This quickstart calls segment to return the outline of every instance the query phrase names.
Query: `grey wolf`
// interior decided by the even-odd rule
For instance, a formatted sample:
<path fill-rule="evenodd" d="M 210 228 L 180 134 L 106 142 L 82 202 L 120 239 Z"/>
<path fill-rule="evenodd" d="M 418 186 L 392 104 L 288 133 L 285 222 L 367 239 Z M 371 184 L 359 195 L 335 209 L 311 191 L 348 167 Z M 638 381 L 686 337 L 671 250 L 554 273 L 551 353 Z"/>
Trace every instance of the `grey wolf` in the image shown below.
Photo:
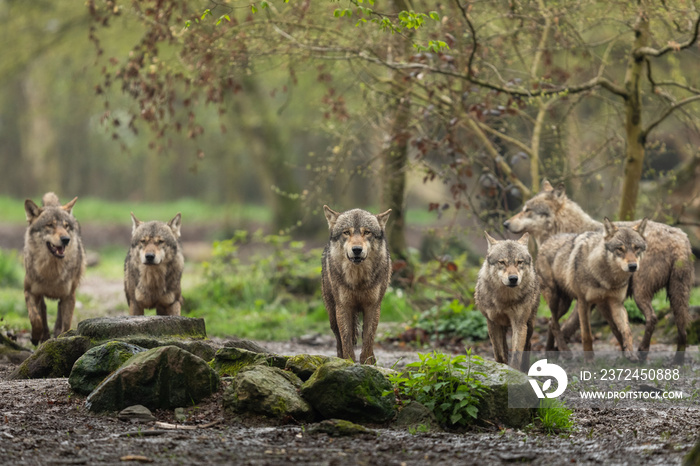
<path fill-rule="evenodd" d="M 390 281 L 392 270 L 391 261 L 385 233 L 385 227 L 391 210 L 375 215 L 359 208 L 340 213 L 335 211 L 324 205 L 324 213 L 330 229 L 330 241 L 323 251 L 322 262 L 322 294 L 329 317 L 331 327 L 336 339 L 338 357 L 355 361 L 354 345 L 356 345 L 360 313 L 363 323 L 360 361 L 363 365 L 376 363 L 373 349 L 376 330 L 380 319 L 380 305 Z"/>
<path fill-rule="evenodd" d="M 184 266 L 184 259 L 180 242 L 181 213 L 179 213 L 167 223 L 157 221 L 141 222 L 131 212 L 132 224 L 132 232 L 131 245 L 125 260 L 124 270 L 125 274 L 124 283 L 126 297 L 129 308 L 130 315 L 144 315 L 144 309 L 156 308 L 156 315 L 166 315 L 179 316 L 183 299 L 181 293 L 181 278 Z"/>
<path fill-rule="evenodd" d="M 687 340 L 686 330 L 689 320 L 689 297 L 694 278 L 693 257 L 688 237 L 682 230 L 649 220 L 646 229 L 645 236 L 647 247 L 645 260 L 647 264 L 654 264 L 642 269 L 633 276 L 628 291 L 645 317 L 646 322 L 644 335 L 638 349 L 643 357 L 649 349 L 651 338 L 657 322 L 657 316 L 651 305 L 651 301 L 655 293 L 665 288 L 676 323 L 678 333 L 676 362 L 682 362 Z M 549 237 L 561 233 L 581 233 L 587 231 L 603 231 L 603 225 L 590 217 L 573 201 L 568 198 L 562 185 L 554 189 L 549 182 L 545 181 L 541 192 L 526 202 L 522 210 L 504 223 L 505 227 L 513 233 L 531 232 L 539 245 Z M 562 329 L 565 337 L 570 336 L 580 324 L 575 313 Z M 616 226 L 631 226 L 635 222 L 615 222 Z"/>
<path fill-rule="evenodd" d="M 556 336 L 559 317 L 566 312 L 571 301 L 564 307 L 558 304 L 572 297 L 577 300 L 576 311 L 579 317 L 584 352 L 593 352 L 590 319 L 591 308 L 595 305 L 610 324 L 612 330 L 620 343 L 625 356 L 632 361 L 638 359 L 633 350 L 632 336 L 626 310 L 623 305 L 631 275 L 643 269 L 642 258 L 647 247 L 644 237 L 647 220 L 643 220 L 630 227 L 616 226 L 605 217 L 604 222 L 604 232 L 586 232 L 579 234 L 563 234 L 553 236 L 541 245 L 536 264 L 542 285 L 542 293 L 550 306 L 552 314 L 551 324 Z M 565 343 L 558 341 L 560 350 L 566 350 Z M 593 353 L 586 353 L 589 359 Z"/>
<path fill-rule="evenodd" d="M 34 346 L 50 338 L 46 307 L 44 298 L 59 300 L 57 316 L 54 328 L 54 337 L 70 329 L 75 305 L 76 290 L 85 269 L 85 257 L 80 234 L 80 225 L 71 212 L 78 198 L 62 206 L 54 193 L 50 192 L 43 195 L 41 208 L 30 199 L 25 200 L 25 213 L 29 225 L 25 233 L 24 254 L 25 275 L 24 286 L 24 294 L 31 326 L 31 340 Z"/>
<path fill-rule="evenodd" d="M 526 373 L 529 363 L 523 356 L 523 351 L 530 351 L 530 342 L 539 301 L 539 284 L 531 256 L 527 247 L 529 234 L 525 233 L 518 241 L 509 240 L 497 241 L 485 232 L 488 243 L 487 255 L 479 272 L 474 295 L 475 305 L 487 319 L 489 337 L 492 343 L 495 361 L 505 364 L 509 364 L 509 353 L 506 341 L 507 328 L 512 327 L 512 350 L 509 365 Z"/>

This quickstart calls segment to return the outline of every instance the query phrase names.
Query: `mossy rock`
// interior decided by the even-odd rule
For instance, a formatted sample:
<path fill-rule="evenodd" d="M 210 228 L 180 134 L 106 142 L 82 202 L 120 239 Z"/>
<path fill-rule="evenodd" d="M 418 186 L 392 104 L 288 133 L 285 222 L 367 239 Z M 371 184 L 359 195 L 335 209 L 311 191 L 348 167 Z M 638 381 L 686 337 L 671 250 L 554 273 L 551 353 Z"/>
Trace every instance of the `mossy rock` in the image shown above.
<path fill-rule="evenodd" d="M 209 362 L 215 356 L 217 349 L 206 341 L 201 340 L 176 339 L 171 337 L 161 338 L 157 338 L 141 335 L 123 337 L 113 341 L 120 341 L 137 346 L 148 349 L 165 346 L 176 346 L 195 355 Z"/>
<path fill-rule="evenodd" d="M 94 412 L 119 411 L 129 406 L 140 404 L 150 409 L 171 409 L 179 407 L 192 406 L 218 390 L 220 380 L 217 373 L 202 359 L 175 346 L 165 346 L 148 350 L 135 355 L 100 384 L 87 398 L 85 407 Z"/>
<path fill-rule="evenodd" d="M 305 381 L 308 380 L 317 369 L 324 364 L 334 359 L 339 359 L 321 355 L 299 354 L 299 355 L 292 356 L 287 359 L 285 369 L 292 371 L 301 379 Z"/>
<path fill-rule="evenodd" d="M 366 435 L 377 435 L 376 432 L 366 427 L 346 420 L 338 419 L 328 419 L 315 424 L 310 425 L 306 430 L 307 433 L 312 434 L 325 434 L 331 437 L 348 437 Z"/>
<path fill-rule="evenodd" d="M 267 359 L 265 355 L 233 347 L 225 347 L 218 350 L 209 364 L 221 377 L 234 377 L 239 371 L 248 366 L 264 362 Z"/>
<path fill-rule="evenodd" d="M 415 401 L 412 401 L 399 410 L 399 411 L 395 421 L 393 422 L 393 426 L 403 429 L 416 429 L 422 426 L 429 431 L 436 431 L 440 430 L 439 424 L 433 412 L 423 404 Z"/>
<path fill-rule="evenodd" d="M 88 319 L 79 322 L 77 329 L 78 335 L 85 336 L 97 341 L 105 341 L 138 335 L 143 335 L 151 338 L 168 337 L 179 339 L 207 339 L 204 319 L 179 316 L 118 316 L 116 317 L 104 317 Z"/>
<path fill-rule="evenodd" d="M 146 349 L 135 345 L 119 341 L 113 341 L 90 349 L 79 358 L 75 363 L 69 377 L 69 383 L 72 389 L 76 392 L 83 395 L 88 395 L 110 374 L 116 370 L 134 355 L 141 352 L 146 351 Z"/>
<path fill-rule="evenodd" d="M 314 421 L 315 413 L 310 404 L 299 396 L 298 390 L 302 382 L 297 376 L 290 372 L 273 367 L 262 365 L 253 365 L 242 369 L 238 372 L 231 385 L 226 390 L 224 394 L 223 403 L 225 410 L 234 412 L 238 414 L 249 414 L 260 415 L 280 420 L 294 420 L 300 422 Z"/>
<path fill-rule="evenodd" d="M 353 364 L 345 360 L 335 360 L 320 366 L 317 370 L 301 387 L 301 394 L 325 419 L 337 418 L 362 423 L 384 423 L 393 418 L 396 414 L 392 384 L 374 367 L 367 365 Z"/>
<path fill-rule="evenodd" d="M 23 379 L 46 378 L 68 377 L 69 376 L 74 364 L 91 346 L 91 342 L 89 338 L 82 336 L 64 337 L 63 338 L 51 339 L 41 344 L 34 353 L 10 374 L 10 379 Z"/>

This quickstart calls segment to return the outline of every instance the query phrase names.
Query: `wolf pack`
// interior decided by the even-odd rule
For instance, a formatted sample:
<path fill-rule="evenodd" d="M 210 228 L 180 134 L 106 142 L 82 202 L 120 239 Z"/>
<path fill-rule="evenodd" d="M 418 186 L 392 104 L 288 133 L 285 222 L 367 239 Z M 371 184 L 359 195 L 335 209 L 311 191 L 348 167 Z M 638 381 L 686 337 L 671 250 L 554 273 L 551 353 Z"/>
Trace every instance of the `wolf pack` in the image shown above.
<path fill-rule="evenodd" d="M 544 350 L 570 353 L 569 343 L 578 328 L 586 358 L 594 356 L 590 316 L 594 306 L 607 322 L 625 357 L 634 361 L 646 358 L 658 318 L 651 304 L 653 296 L 665 287 L 678 332 L 675 363 L 682 363 L 687 339 L 686 329 L 689 319 L 689 298 L 694 279 L 693 258 L 688 237 L 679 229 L 645 219 L 632 222 L 595 221 L 567 196 L 563 186 L 554 187 L 545 180 L 539 193 L 527 201 L 520 212 L 503 223 L 506 230 L 522 236 L 516 240 L 496 240 L 486 232 L 488 249 L 475 286 L 474 305 L 485 316 L 495 360 L 527 372 L 528 360 L 523 356 L 529 351 L 541 293 L 552 312 Z M 391 210 L 375 215 L 359 208 L 341 212 L 323 206 L 329 229 L 329 240 L 322 254 L 321 290 L 339 357 L 356 361 L 355 347 L 361 334 L 362 342 L 359 363 L 375 364 L 374 341 L 380 318 L 381 303 L 390 282 L 393 269 L 386 237 L 386 226 Z M 86 257 L 81 238 L 80 226 L 73 213 L 77 197 L 63 206 L 54 192 L 43 195 L 41 207 L 28 198 L 25 202 L 27 224 L 24 253 L 25 270 L 24 293 L 31 326 L 31 342 L 36 345 L 50 338 L 45 298 L 58 300 L 54 337 L 70 329 L 76 300 L 76 291 L 85 270 Z M 181 214 L 168 222 L 139 220 L 131 212 L 132 234 L 124 265 L 124 289 L 130 316 L 144 315 L 144 309 L 155 309 L 157 316 L 180 316 L 183 300 L 180 285 L 184 264 L 181 241 Z M 623 301 L 631 296 L 646 318 L 645 332 L 636 352 L 633 347 L 633 338 Z M 534 261 L 527 245 L 532 236 L 537 244 L 538 256 Z M 565 323 L 559 323 L 575 300 L 575 310 Z M 510 352 L 507 343 L 508 328 L 512 332 Z"/>

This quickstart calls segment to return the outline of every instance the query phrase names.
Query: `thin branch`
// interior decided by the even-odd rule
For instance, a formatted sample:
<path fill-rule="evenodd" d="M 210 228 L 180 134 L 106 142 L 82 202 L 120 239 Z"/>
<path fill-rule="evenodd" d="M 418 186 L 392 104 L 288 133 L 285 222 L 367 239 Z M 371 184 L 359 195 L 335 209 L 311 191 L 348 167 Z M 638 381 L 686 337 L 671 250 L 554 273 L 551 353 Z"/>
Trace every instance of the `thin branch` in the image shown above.
<path fill-rule="evenodd" d="M 695 95 L 680 101 L 673 105 L 668 107 L 665 111 L 640 134 L 642 140 L 647 137 L 648 134 L 666 118 L 673 112 L 678 109 L 687 104 L 700 100 L 700 95 Z"/>
<path fill-rule="evenodd" d="M 690 47 L 695 44 L 698 38 L 698 34 L 700 30 L 700 14 L 695 21 L 692 36 L 685 42 L 680 44 L 676 43 L 669 45 L 657 50 L 651 47 L 641 47 L 634 52 L 635 58 L 654 57 L 659 57 L 669 52 L 682 50 Z"/>

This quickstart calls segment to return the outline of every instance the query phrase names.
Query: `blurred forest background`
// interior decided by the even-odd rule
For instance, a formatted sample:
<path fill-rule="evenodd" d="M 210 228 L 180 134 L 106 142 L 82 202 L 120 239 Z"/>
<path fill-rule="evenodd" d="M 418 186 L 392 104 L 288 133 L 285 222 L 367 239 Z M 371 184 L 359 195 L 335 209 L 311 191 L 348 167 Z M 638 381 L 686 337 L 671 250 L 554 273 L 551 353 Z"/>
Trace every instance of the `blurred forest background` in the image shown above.
<path fill-rule="evenodd" d="M 310 250 L 292 241 L 303 238 L 317 247 L 327 235 L 321 205 L 340 210 L 361 206 L 377 212 L 392 207 L 389 231 L 392 253 L 409 272 L 398 273 L 397 289 L 431 285 L 419 298 L 390 293 L 387 299 L 408 300 L 400 319 L 421 319 L 414 312 L 470 309 L 472 281 L 462 267 L 478 265 L 484 249 L 483 229 L 502 235 L 502 225 L 546 179 L 567 185 L 567 193 L 595 218 L 650 218 L 685 228 L 695 246 L 700 244 L 700 49 L 698 45 L 700 10 L 698 1 L 441 1 L 294 1 L 89 0 L 85 3 L 0 0 L 0 43 L 0 231 L 2 248 L 22 247 L 23 201 L 53 189 L 65 201 L 79 195 L 76 214 L 90 236 L 103 234 L 89 228 L 91 221 L 120 224 L 119 245 L 128 242 L 129 210 L 166 221 L 179 209 L 183 211 L 183 229 L 201 226 L 196 239 L 216 243 L 200 274 L 220 288 L 201 295 L 241 296 L 246 285 L 225 283 L 221 277 L 250 264 L 235 258 L 242 244 L 258 241 L 266 252 L 264 267 L 299 272 Z M 250 297 L 249 306 L 265 308 L 284 290 L 294 292 L 305 282 L 279 276 L 267 299 Z M 274 260 L 293 248 L 300 257 L 281 266 Z M 313 278 L 320 266 L 317 255 L 310 254 L 307 275 Z M 273 236 L 240 235 L 240 229 L 262 228 Z"/>

